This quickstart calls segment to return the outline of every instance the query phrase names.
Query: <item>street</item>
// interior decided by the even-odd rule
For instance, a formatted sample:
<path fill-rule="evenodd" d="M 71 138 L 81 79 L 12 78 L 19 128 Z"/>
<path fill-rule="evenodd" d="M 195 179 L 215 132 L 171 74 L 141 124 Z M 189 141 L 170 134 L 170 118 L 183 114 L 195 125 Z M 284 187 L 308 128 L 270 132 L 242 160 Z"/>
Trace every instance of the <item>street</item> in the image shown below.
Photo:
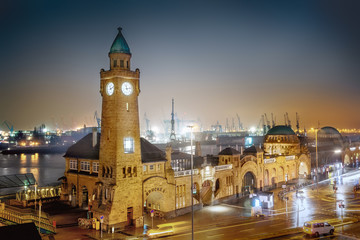
<path fill-rule="evenodd" d="M 360 224 L 357 219 L 360 212 L 360 193 L 353 193 L 353 186 L 358 183 L 360 176 L 359 170 L 342 176 L 338 180 L 336 193 L 328 180 L 320 182 L 317 189 L 315 184 L 304 188 L 301 193 L 291 192 L 287 194 L 289 200 L 283 200 L 274 195 L 274 206 L 273 210 L 264 210 L 265 217 L 258 218 L 250 217 L 250 209 L 249 200 L 245 201 L 233 201 L 226 204 L 222 204 L 214 206 L 209 206 L 195 213 L 194 224 L 194 235 L 195 239 L 282 239 L 309 239 L 302 232 L 302 227 L 305 221 L 320 219 L 324 220 L 335 226 L 335 236 L 321 236 L 317 239 L 355 239 L 360 238 Z M 168 239 L 191 239 L 191 221 L 189 221 L 189 227 L 187 232 L 163 238 Z M 191 220 L 188 214 L 181 219 L 187 218 Z M 344 204 L 344 207 L 339 207 L 340 202 Z"/>

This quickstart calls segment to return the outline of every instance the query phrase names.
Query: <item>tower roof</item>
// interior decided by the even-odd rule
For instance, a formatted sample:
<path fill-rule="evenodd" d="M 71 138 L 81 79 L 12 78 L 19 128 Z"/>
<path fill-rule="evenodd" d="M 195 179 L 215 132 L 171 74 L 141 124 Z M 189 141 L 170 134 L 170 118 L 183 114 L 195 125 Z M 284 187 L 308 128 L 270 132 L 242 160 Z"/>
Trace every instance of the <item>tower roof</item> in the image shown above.
<path fill-rule="evenodd" d="M 122 53 L 131 54 L 130 51 L 130 49 L 124 37 L 121 32 L 122 28 L 120 26 L 118 29 L 119 31 L 110 49 L 110 53 Z"/>
<path fill-rule="evenodd" d="M 281 125 L 277 125 L 279 126 L 276 126 L 272 128 L 268 131 L 266 135 L 296 135 L 294 131 L 288 126 Z"/>

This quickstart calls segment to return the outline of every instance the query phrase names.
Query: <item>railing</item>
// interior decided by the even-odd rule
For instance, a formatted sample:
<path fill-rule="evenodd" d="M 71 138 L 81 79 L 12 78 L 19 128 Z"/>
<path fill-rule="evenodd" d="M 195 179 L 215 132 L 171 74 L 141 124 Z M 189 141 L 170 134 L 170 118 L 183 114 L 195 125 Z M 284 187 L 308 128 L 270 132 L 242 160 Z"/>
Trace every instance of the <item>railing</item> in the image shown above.
<path fill-rule="evenodd" d="M 175 177 L 190 176 L 191 174 L 191 170 L 186 170 L 184 171 L 176 171 L 175 173 Z M 199 174 L 199 170 L 197 169 L 193 169 L 193 175 L 197 175 Z"/>
<path fill-rule="evenodd" d="M 34 223 L 38 228 L 39 226 L 39 217 L 36 212 L 30 209 L 19 209 L 14 207 L 8 206 L 3 203 L 3 204 L 0 208 L 0 218 L 2 218 L 8 221 L 13 222 L 19 224 L 34 222 Z M 40 224 L 40 228 L 48 231 L 54 233 L 56 233 L 56 227 L 52 225 L 47 214 L 45 212 L 41 212 Z"/>
<path fill-rule="evenodd" d="M 215 166 L 215 171 L 229 170 L 232 169 L 232 164 L 227 164 L 229 165 L 225 165 Z"/>

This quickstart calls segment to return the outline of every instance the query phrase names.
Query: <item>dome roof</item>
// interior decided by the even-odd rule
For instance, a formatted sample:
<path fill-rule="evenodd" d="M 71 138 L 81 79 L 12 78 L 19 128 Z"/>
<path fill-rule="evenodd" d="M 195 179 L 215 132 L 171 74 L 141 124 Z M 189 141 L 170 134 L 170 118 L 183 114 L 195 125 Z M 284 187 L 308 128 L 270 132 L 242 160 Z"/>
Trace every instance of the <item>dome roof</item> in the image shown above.
<path fill-rule="evenodd" d="M 268 131 L 266 135 L 296 135 L 294 131 L 291 128 L 291 127 L 283 125 L 280 125 L 276 126 L 272 128 Z"/>
<path fill-rule="evenodd" d="M 122 28 L 120 26 L 118 29 L 119 31 L 110 49 L 110 53 L 122 53 L 131 54 L 130 51 L 130 49 L 124 37 L 121 32 Z"/>
<path fill-rule="evenodd" d="M 340 132 L 336 129 L 332 127 L 328 126 L 321 128 L 318 133 L 320 135 L 334 135 L 341 136 Z"/>

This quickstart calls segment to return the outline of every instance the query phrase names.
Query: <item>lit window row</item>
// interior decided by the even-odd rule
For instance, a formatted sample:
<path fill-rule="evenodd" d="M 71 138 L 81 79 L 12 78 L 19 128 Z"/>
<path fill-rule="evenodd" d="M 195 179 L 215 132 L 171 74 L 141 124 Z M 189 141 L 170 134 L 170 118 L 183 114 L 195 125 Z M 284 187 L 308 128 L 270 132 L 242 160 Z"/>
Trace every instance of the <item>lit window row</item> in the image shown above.
<path fill-rule="evenodd" d="M 85 171 L 90 172 L 90 162 L 88 161 L 81 161 L 80 168 L 81 171 Z"/>

